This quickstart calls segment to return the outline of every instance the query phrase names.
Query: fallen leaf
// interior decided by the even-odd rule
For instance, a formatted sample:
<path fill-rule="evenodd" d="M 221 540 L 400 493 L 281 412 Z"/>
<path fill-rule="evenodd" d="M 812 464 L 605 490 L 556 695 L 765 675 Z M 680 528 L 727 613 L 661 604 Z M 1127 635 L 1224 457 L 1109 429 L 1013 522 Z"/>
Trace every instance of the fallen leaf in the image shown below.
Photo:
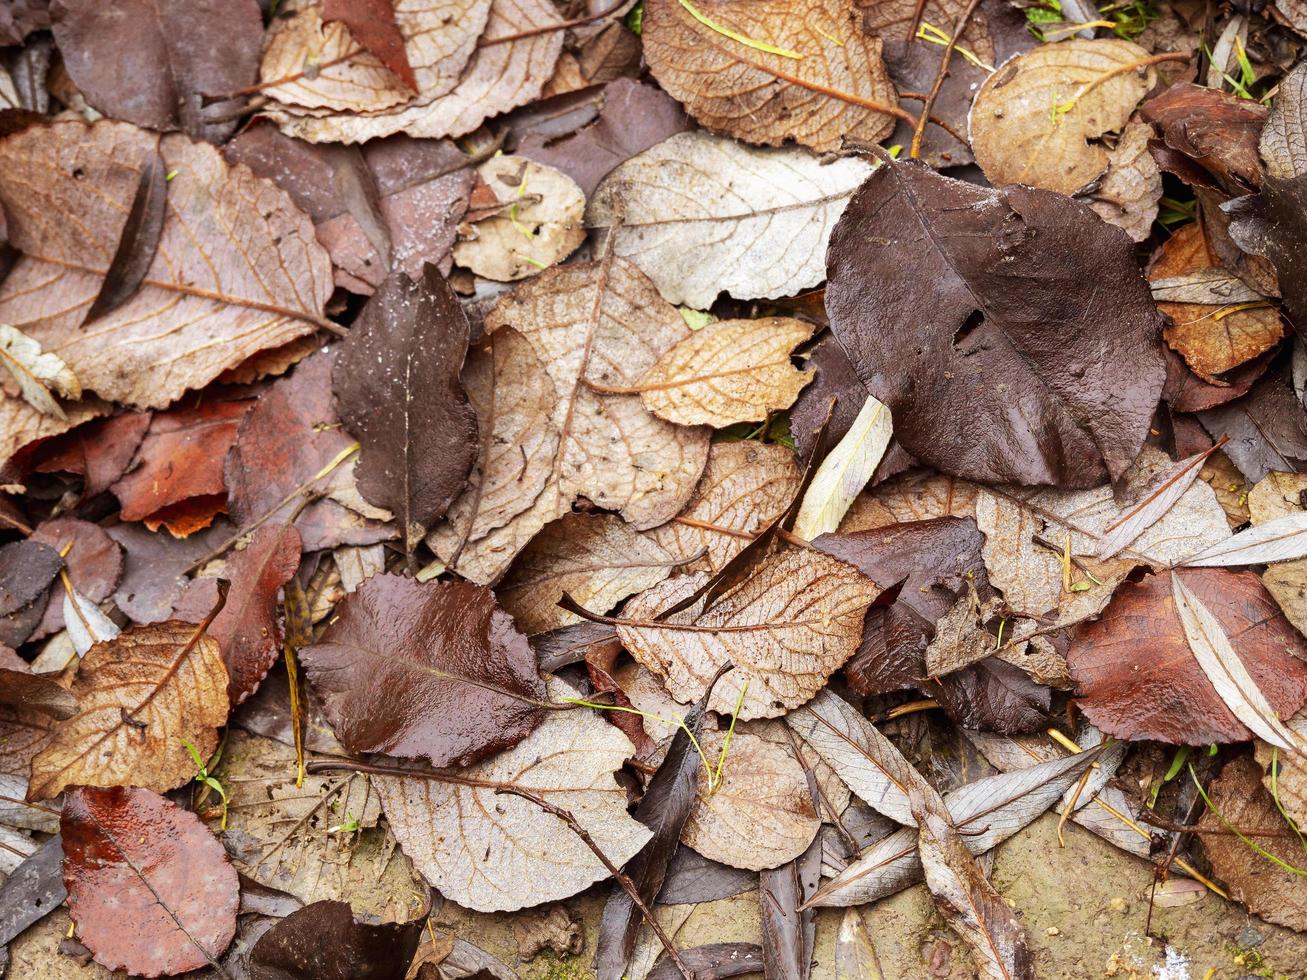
<path fill-rule="evenodd" d="M 893 434 L 893 423 L 889 410 L 873 396 L 868 395 L 848 431 L 820 464 L 804 497 L 795 521 L 794 533 L 807 541 L 836 530 L 858 494 L 865 488 L 883 459 Z"/>
<path fill-rule="evenodd" d="M 1070 195 L 1099 176 L 1109 167 L 1109 153 L 1098 141 L 1105 133 L 1123 130 L 1138 101 L 1157 83 L 1153 57 L 1137 44 L 1117 38 L 1073 39 L 1054 44 L 1043 44 L 1004 63 L 977 91 L 969 119 L 969 137 L 976 160 L 993 186 L 1022 184 Z"/>
<path fill-rule="evenodd" d="M 1140 538 L 1143 533 L 1163 519 L 1178 505 L 1198 478 L 1203 464 L 1212 452 L 1206 451 L 1176 462 L 1160 474 L 1142 499 L 1108 524 L 1097 552 L 1098 558 L 1109 559 Z M 1198 495 L 1208 499 L 1200 491 Z"/>
<path fill-rule="evenodd" d="M 353 752 L 381 752 L 410 758 L 425 757 L 435 766 L 466 765 L 520 742 L 541 722 L 544 688 L 536 673 L 534 653 L 487 589 L 460 583 L 424 584 L 392 574 L 372 577 L 338 605 L 334 619 L 316 643 L 301 650 L 299 656 L 311 682 L 323 699 L 326 713 L 342 743 Z"/>
<path fill-rule="evenodd" d="M 1229 440 L 1222 449 L 1249 482 L 1257 483 L 1273 471 L 1295 472 L 1298 468 L 1297 461 L 1307 459 L 1307 414 L 1282 374 L 1273 373 L 1260 380 L 1247 395 L 1227 404 L 1199 413 L 1198 417 L 1205 429 L 1215 438 L 1226 435 Z"/>
<path fill-rule="evenodd" d="M 863 32 L 859 7 L 848 0 L 833 5 L 806 0 L 798 4 L 748 3 L 737 0 L 698 5 L 682 0 L 651 0 L 646 4 L 642 35 L 649 68 L 664 90 L 679 100 L 704 127 L 752 143 L 778 145 L 790 139 L 821 152 L 840 151 L 847 136 L 864 143 L 877 143 L 891 132 L 898 99 L 882 60 L 880 39 Z"/>
<path fill-rule="evenodd" d="M 821 876 L 821 844 L 815 840 L 804 854 L 780 868 L 762 871 L 759 877 L 759 901 L 762 921 L 764 974 L 783 980 L 807 980 L 813 965 L 816 919 L 815 909 L 799 909 L 815 891 Z"/>
<path fill-rule="evenodd" d="M 1163 192 L 1162 175 L 1148 148 L 1151 130 L 1147 125 L 1131 121 L 1125 125 L 1109 159 L 1108 168 L 1089 200 L 1089 206 L 1106 221 L 1122 229 L 1137 243 L 1149 239 Z"/>
<path fill-rule="evenodd" d="M 56 354 L 43 352 L 38 342 L 12 327 L 0 323 L 0 362 L 17 385 L 24 400 L 39 412 L 67 422 L 68 416 L 52 395 L 56 394 L 74 400 L 80 399 L 82 392 L 78 378 Z"/>
<path fill-rule="evenodd" d="M 849 565 L 825 555 L 801 549 L 787 549 L 762 560 L 747 579 L 722 594 L 706 611 L 701 602 L 660 622 L 657 615 L 705 584 L 707 573 L 673 577 L 627 603 L 623 619 L 616 621 L 619 638 L 639 663 L 663 678 L 672 697 L 686 703 L 700 696 L 709 678 L 728 660 L 737 666 L 716 685 L 710 707 L 718 711 L 737 714 L 740 719 L 774 717 L 811 699 L 856 649 L 861 639 L 863 617 L 878 591 L 874 583 Z"/>
<path fill-rule="evenodd" d="M 652 833 L 626 813 L 626 792 L 612 777 L 633 749 L 629 740 L 618 729 L 592 714 L 554 711 L 521 743 L 447 781 L 418 776 L 377 776 L 374 782 L 396 839 L 424 877 L 449 900 L 478 911 L 510 911 L 568 897 L 609 875 L 606 869 L 566 824 L 531 801 L 499 790 L 509 788 L 529 791 L 572 813 L 603 853 L 620 868 L 648 842 Z M 556 679 L 548 684 L 548 694 L 554 702 L 576 693 Z"/>
<path fill-rule="evenodd" d="M 305 906 L 282 919 L 260 938 L 250 955 L 250 980 L 403 980 L 423 935 L 424 918 L 420 917 L 404 923 L 375 923 L 359 919 L 347 903 L 322 901 Z"/>
<path fill-rule="evenodd" d="M 40 623 L 48 601 L 50 587 L 64 564 L 57 551 L 47 544 L 22 539 L 0 546 L 0 643 L 12 648 L 17 647 L 27 640 Z"/>
<path fill-rule="evenodd" d="M 1307 64 L 1299 62 L 1279 83 L 1278 91 L 1265 122 L 1259 141 L 1260 155 L 1265 165 L 1266 173 L 1277 178 L 1292 178 L 1307 173 Z"/>
<path fill-rule="evenodd" d="M 1296 273 L 1307 249 L 1307 174 L 1285 179 L 1267 175 L 1258 194 L 1237 198 L 1222 206 L 1222 211 L 1230 216 L 1229 234 L 1240 250 L 1267 259 L 1278 274 L 1287 315 L 1301 337 L 1307 329 L 1307 286 Z"/>
<path fill-rule="evenodd" d="M 1245 193 L 1261 184 L 1262 170 L 1258 152 L 1258 142 L 1268 115 L 1268 109 L 1256 100 L 1242 99 L 1234 94 L 1190 83 L 1178 83 L 1144 103 L 1140 111 L 1144 120 L 1152 124 L 1166 147 L 1183 155 L 1214 176 L 1226 190 L 1232 193 Z"/>
<path fill-rule="evenodd" d="M 124 412 L 105 419 L 98 419 L 85 423 L 72 432 L 43 444 L 35 470 L 42 473 L 71 473 L 83 477 L 82 498 L 89 499 L 106 490 L 122 476 L 134 459 L 137 450 L 153 416 L 147 412 Z"/>
<path fill-rule="evenodd" d="M 6 945 L 56 908 L 64 903 L 67 895 L 62 878 L 63 850 L 57 824 L 53 829 L 57 834 L 43 844 L 8 875 L 0 887 L 0 944 Z"/>
<path fill-rule="evenodd" d="M 1187 567 L 1221 567 L 1258 565 L 1292 561 L 1307 556 L 1307 514 L 1299 512 L 1271 520 L 1235 535 L 1184 560 L 1181 564 Z"/>
<path fill-rule="evenodd" d="M 497 589 L 498 600 L 523 632 L 531 636 L 583 620 L 558 607 L 558 600 L 566 593 L 588 608 L 606 612 L 629 595 L 649 589 L 667 577 L 680 563 L 673 555 L 617 517 L 605 514 L 590 516 L 568 514 L 553 522 L 536 535 L 515 561 L 510 572 Z"/>
<path fill-rule="evenodd" d="M 478 166 L 478 173 L 499 203 L 491 215 L 463 228 L 463 239 L 453 246 L 454 261 L 480 276 L 505 282 L 526 278 L 562 261 L 578 247 L 586 237 L 583 222 L 585 199 L 579 187 L 565 174 L 549 166 L 515 155 L 498 155 Z"/>
<path fill-rule="evenodd" d="M 1161 574 L 1123 585 L 1098 621 L 1080 625 L 1074 633 L 1067 660 L 1079 694 L 1078 705 L 1096 726 L 1117 737 L 1193 745 L 1247 741 L 1253 734 L 1226 704 L 1195 658 L 1172 592 L 1171 575 Z M 1254 573 L 1212 569 L 1171 573 L 1212 613 L 1254 683 L 1280 718 L 1289 718 L 1307 699 L 1307 643 L 1284 618 Z M 1138 638 L 1142 630 L 1152 639 L 1142 660 Z"/>
<path fill-rule="evenodd" d="M 78 658 L 83 657 L 97 643 L 112 640 L 120 634 L 121 629 L 94 604 L 75 590 L 65 590 L 61 606 L 62 617 L 67 626 L 68 638 Z M 48 647 L 42 651 L 42 657 L 49 651 Z"/>
<path fill-rule="evenodd" d="M 932 678 L 939 678 L 972 665 L 993 655 L 1000 643 L 983 627 L 995 617 L 1001 604 L 996 598 L 982 605 L 976 597 L 974 584 L 968 582 L 968 594 L 960 597 L 949 611 L 934 623 L 934 634 L 925 652 L 926 675 Z"/>
<path fill-rule="evenodd" d="M 791 363 L 791 350 L 812 335 L 812 325 L 787 317 L 766 317 L 757 319 L 717 320 L 700 328 L 662 354 L 658 360 L 632 387 L 619 389 L 621 393 L 639 394 L 646 408 L 659 417 L 681 425 L 708 425 L 721 428 L 740 422 L 765 420 L 771 413 L 791 407 L 800 390 L 812 379 L 812 372 L 798 372 Z"/>
<path fill-rule="evenodd" d="M 0 320 L 14 324 L 67 364 L 85 388 L 116 402 L 161 408 L 261 350 L 282 345 L 316 329 L 331 287 L 329 258 L 314 239 L 310 223 L 279 190 L 242 169 L 229 167 L 214 148 L 174 134 L 160 137 L 124 123 L 102 121 L 93 126 L 68 119 L 23 131 L 0 142 L 0 200 L 11 219 L 11 235 L 24 254 L 0 289 Z M 179 175 L 169 186 L 169 209 L 155 259 L 141 288 L 132 299 L 85 330 L 80 325 L 84 311 L 98 293 L 143 166 L 157 151 L 167 169 Z"/>
<path fill-rule="evenodd" d="M 724 291 L 737 299 L 774 298 L 797 293 L 822 281 L 824 256 L 832 228 L 856 189 L 872 170 L 864 161 L 850 158 L 827 163 L 800 148 L 758 149 L 700 131 L 675 135 L 618 166 L 597 187 L 587 206 L 586 225 L 599 231 L 596 247 L 603 247 L 611 234 L 615 253 L 636 263 L 669 302 L 705 309 Z M 698 188 L 693 196 L 683 193 L 688 181 Z"/>
<path fill-rule="evenodd" d="M 353 39 L 374 55 L 395 75 L 415 93 L 420 89 L 405 49 L 405 37 L 397 21 L 397 10 L 392 0 L 323 0 L 322 16 L 324 23 L 343 22 Z M 425 38 L 418 37 L 418 45 Z"/>
<path fill-rule="evenodd" d="M 167 178 L 160 159 L 157 154 L 145 161 L 122 233 L 98 293 L 81 324 L 83 328 L 123 305 L 137 293 L 154 261 L 167 212 Z"/>
<path fill-rule="evenodd" d="M 855 908 L 849 908 L 844 913 L 835 942 L 835 980 L 884 980 L 884 975 L 862 911 Z"/>
<path fill-rule="evenodd" d="M 360 313 L 336 360 L 331 378 L 338 411 L 346 428 L 357 437 L 362 447 L 357 475 L 358 488 L 368 502 L 394 512 L 403 534 L 406 551 L 411 554 L 430 526 L 462 491 L 476 454 L 477 423 L 459 379 L 470 335 L 468 321 L 450 287 L 430 266 L 418 282 L 399 272 L 390 276 Z"/>
<path fill-rule="evenodd" d="M 239 890 L 237 876 L 220 843 L 192 813 L 146 789 L 135 787 L 77 787 L 67 794 L 61 824 L 68 906 L 80 940 L 93 952 L 96 961 L 110 970 L 124 970 L 147 977 L 177 974 L 211 965 L 225 951 L 235 935 Z"/>
<path fill-rule="evenodd" d="M 157 131 L 181 130 L 192 136 L 216 142 L 228 136 L 237 124 L 232 112 L 242 103 L 238 90 L 255 83 L 264 35 L 263 21 L 257 0 L 202 0 L 198 4 L 187 0 L 125 0 L 109 8 L 92 0 L 56 0 L 51 5 L 54 36 L 68 74 L 89 103 L 105 115 Z M 208 43 L 211 38 L 222 38 L 222 44 Z"/>
<path fill-rule="evenodd" d="M 1301 829 L 1307 822 L 1307 773 L 1304 769 L 1304 758 L 1299 754 L 1281 751 L 1276 747 L 1258 740 L 1255 744 L 1255 758 L 1265 771 L 1262 780 L 1264 786 L 1288 817 L 1294 821 Z M 1307 738 L 1307 718 L 1301 712 L 1287 722 L 1288 726 L 1301 737 Z"/>
<path fill-rule="evenodd" d="M 112 595 L 123 574 L 124 560 L 122 549 L 99 525 L 74 518 L 56 518 L 40 523 L 29 539 L 49 546 L 61 553 L 71 545 L 64 558 L 64 565 L 74 590 L 90 603 L 99 603 Z M 29 639 L 40 639 L 58 632 L 68 624 L 63 603 L 53 594 L 39 625 Z"/>
<path fill-rule="evenodd" d="M 757 888 L 758 877 L 755 873 L 710 861 L 688 847 L 681 846 L 676 852 L 667 873 L 667 877 L 659 896 L 664 906 L 690 906 L 732 897 Z"/>
<path fill-rule="evenodd" d="M 34 711 L 55 719 L 66 719 L 77 713 L 78 703 L 65 687 L 49 676 L 31 673 L 26 664 L 8 649 L 3 649 L 10 656 L 4 659 L 5 666 L 0 666 L 0 703 L 6 704 L 23 711 Z M 13 667 L 7 665 L 11 660 L 17 662 Z M 18 662 L 24 665 L 21 669 L 17 667 Z"/>
<path fill-rule="evenodd" d="M 763 949 L 756 944 L 743 942 L 726 942 L 709 944 L 679 951 L 681 961 L 701 980 L 715 980 L 745 974 L 756 974 L 763 969 Z M 645 980 L 676 980 L 684 975 L 680 968 L 663 952 Z"/>
<path fill-rule="evenodd" d="M 217 729 L 226 723 L 229 707 L 226 693 L 228 680 L 217 644 L 190 623 L 172 622 L 127 629 L 112 641 L 95 646 L 85 656 L 70 690 L 79 703 L 79 712 L 58 726 L 50 743 L 33 760 L 29 799 L 51 799 L 70 785 L 101 786 L 133 785 L 165 792 L 195 777 L 195 766 L 184 743 L 188 740 L 202 758 L 207 758 L 218 745 Z"/>
<path fill-rule="evenodd" d="M 1122 473 L 1139 451 L 1165 380 L 1165 366 L 1157 340 L 1161 320 L 1138 274 L 1130 241 L 1083 206 L 1052 193 L 1018 186 L 997 192 L 954 181 L 912 162 L 882 166 L 860 189 L 831 236 L 826 302 L 835 335 L 849 355 L 867 389 L 891 409 L 897 439 L 909 454 L 947 473 L 991 482 L 1052 483 L 1066 487 L 1093 486 Z M 1014 290 L 1004 268 L 1021 267 L 1023 288 Z"/>
<path fill-rule="evenodd" d="M 927 469 L 916 469 L 895 477 L 861 495 L 855 500 L 840 527 L 841 532 L 850 533 L 884 527 L 899 523 L 932 520 L 944 517 L 974 518 L 976 496 L 979 489 L 976 484 Z"/>
<path fill-rule="evenodd" d="M 139 524 L 116 524 L 105 530 L 124 551 L 124 570 L 113 598 L 116 606 L 136 623 L 157 623 L 172 618 L 172 611 L 191 581 L 185 576 L 188 568 L 230 537 L 233 528 L 220 518 L 213 525 L 184 539 L 176 539 L 168 534 L 151 533 Z"/>

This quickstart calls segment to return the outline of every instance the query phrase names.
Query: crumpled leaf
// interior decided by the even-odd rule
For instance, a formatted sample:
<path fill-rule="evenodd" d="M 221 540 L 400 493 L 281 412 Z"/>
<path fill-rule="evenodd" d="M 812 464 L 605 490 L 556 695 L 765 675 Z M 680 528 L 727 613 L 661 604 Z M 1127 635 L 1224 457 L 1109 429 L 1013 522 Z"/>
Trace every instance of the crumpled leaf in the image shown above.
<path fill-rule="evenodd" d="M 969 119 L 969 137 L 976 160 L 993 186 L 1024 184 L 1069 195 L 1101 175 L 1108 167 L 1109 153 L 1098 141 L 1105 133 L 1122 130 L 1139 100 L 1154 86 L 1157 77 L 1148 52 L 1135 43 L 1117 38 L 1073 39 L 1054 44 L 1043 44 L 1004 63 L 977 91 Z"/>
<path fill-rule="evenodd" d="M 616 254 L 631 259 L 651 278 L 667 301 L 706 310 L 721 291 L 740 299 L 773 298 L 797 293 L 822 281 L 824 256 L 832 228 L 855 190 L 872 170 L 867 163 L 850 157 L 827 163 L 799 148 L 758 149 L 703 132 L 676 134 L 617 167 L 598 185 L 587 206 L 586 225 L 600 231 L 596 247 L 602 247 L 611 234 Z M 685 186 L 695 186 L 696 194 L 685 195 Z"/>
<path fill-rule="evenodd" d="M 67 794 L 61 824 L 69 911 L 80 939 L 93 953 L 97 962 L 111 970 L 124 970 L 147 977 L 178 974 L 212 964 L 225 951 L 235 935 L 239 892 L 237 876 L 222 846 L 195 815 L 148 790 L 139 787 L 77 788 Z"/>
<path fill-rule="evenodd" d="M 333 368 L 332 383 L 341 420 L 362 444 L 357 476 L 359 490 L 371 504 L 394 512 L 410 555 L 433 522 L 463 490 L 476 454 L 477 423 L 459 379 L 470 335 L 468 320 L 449 286 L 434 268 L 428 267 L 418 282 L 401 273 L 392 274 L 379 288 L 354 323 Z"/>
<path fill-rule="evenodd" d="M 0 143 L 0 202 L 8 213 L 13 241 L 24 254 L 0 288 L 0 320 L 15 325 L 66 363 L 86 389 L 120 403 L 161 408 L 262 350 L 283 345 L 316 329 L 331 288 L 330 261 L 315 239 L 311 225 L 282 192 L 244 170 L 228 166 L 214 148 L 177 135 L 158 136 L 125 123 L 64 120 L 22 131 Z M 168 189 L 169 212 L 153 263 L 135 297 L 85 330 L 80 325 L 85 308 L 98 293 L 143 167 L 157 151 L 166 170 L 178 172 Z"/>
<path fill-rule="evenodd" d="M 264 34 L 263 19 L 257 0 L 126 0 L 108 6 L 94 0 L 56 0 L 51 5 L 54 36 L 68 74 L 89 103 L 107 116 L 159 131 L 181 130 L 194 137 L 219 142 L 238 125 L 232 111 L 240 106 L 242 96 L 220 98 L 255 83 Z M 205 96 L 219 96 L 211 102 Z"/>
<path fill-rule="evenodd" d="M 420 917 L 404 923 L 375 923 L 359 919 L 345 902 L 320 901 L 296 910 L 276 924 L 257 941 L 250 955 L 250 980 L 403 980 L 423 935 L 424 918 Z"/>
<path fill-rule="evenodd" d="M 462 239 L 452 247 L 455 262 L 481 276 L 505 283 L 525 278 L 562 261 L 578 247 L 586 237 L 583 222 L 585 198 L 573 179 L 551 167 L 517 155 L 500 155 L 487 160 L 476 169 L 499 203 L 493 214 L 462 228 Z"/>
<path fill-rule="evenodd" d="M 1122 586 L 1099 620 L 1076 627 L 1067 661 L 1078 688 L 1078 705 L 1098 728 L 1117 737 L 1193 745 L 1246 741 L 1254 735 L 1227 705 L 1195 659 L 1172 591 L 1171 576 L 1177 577 L 1218 622 L 1250 677 L 1280 718 L 1289 718 L 1307 699 L 1307 641 L 1288 624 L 1254 573 L 1209 568 L 1149 576 Z M 1150 637 L 1146 656 L 1141 657 L 1139 636 Z"/>
<path fill-rule="evenodd" d="M 1176 83 L 1145 103 L 1140 110 L 1143 118 L 1154 125 L 1165 147 L 1185 156 L 1217 179 L 1227 191 L 1238 194 L 1257 189 L 1261 182 L 1262 170 L 1258 154 L 1258 142 L 1269 112 L 1260 102 L 1215 89 L 1190 83 Z"/>
<path fill-rule="evenodd" d="M 396 839 L 424 877 L 447 898 L 476 911 L 508 911 L 569 897 L 609 874 L 585 844 L 560 820 L 525 798 L 495 791 L 503 786 L 527 790 L 572 813 L 603 853 L 620 868 L 650 840 L 651 832 L 627 814 L 625 792 L 612 776 L 633 750 L 630 741 L 616 727 L 590 713 L 551 711 L 531 735 L 515 747 L 469 769 L 448 782 L 414 776 L 377 776 L 374 782 Z M 550 699 L 557 701 L 576 692 L 555 679 L 547 685 Z"/>
<path fill-rule="evenodd" d="M 702 609 L 702 599 L 691 608 L 658 622 L 657 615 L 703 586 L 708 573 L 674 577 L 628 602 L 616 628 L 625 648 L 645 667 L 664 678 L 669 694 L 686 703 L 700 696 L 709 678 L 728 660 L 737 667 L 716 684 L 710 708 L 746 719 L 777 716 L 811 699 L 859 646 L 864 615 L 878 592 L 875 583 L 841 560 L 801 549 L 787 549 L 760 561 L 747 579 L 723 593 L 709 609 Z M 738 712 L 735 703 L 747 684 Z"/>
<path fill-rule="evenodd" d="M 820 464 L 805 494 L 795 520 L 794 533 L 802 539 L 811 540 L 822 534 L 835 531 L 854 500 L 871 479 L 884 456 L 893 434 L 893 424 L 889 409 L 873 396 L 868 395 L 848 431 Z"/>
<path fill-rule="evenodd" d="M 828 257 L 827 307 L 834 332 L 868 390 L 892 410 L 897 441 L 913 456 L 945 472 L 990 482 L 1051 483 L 1066 487 L 1094 486 L 1121 474 L 1139 452 L 1166 377 L 1157 335 L 1162 323 L 1138 273 L 1129 240 L 1082 206 L 1054 193 L 1017 186 L 998 192 L 955 181 L 912 162 L 882 166 L 861 188 L 833 231 Z M 1006 268 L 1022 269 L 1022 289 L 1013 289 Z"/>
<path fill-rule="evenodd" d="M 17 385 L 24 400 L 39 412 L 67 421 L 68 417 L 64 410 L 53 397 L 55 393 L 73 400 L 81 399 L 82 391 L 77 377 L 57 355 L 42 351 L 39 343 L 11 326 L 0 324 L 0 362 Z"/>
<path fill-rule="evenodd" d="M 228 677 L 216 642 L 190 624 L 175 621 L 124 630 L 116 639 L 93 647 L 84 657 L 70 690 L 79 703 L 79 711 L 56 728 L 52 741 L 33 759 L 29 800 L 51 799 L 70 785 L 101 786 L 133 785 L 166 792 L 194 777 L 196 768 L 182 740 L 189 741 L 204 759 L 218 746 L 217 729 L 226 723 L 229 710 L 227 691 Z"/>
<path fill-rule="evenodd" d="M 1130 122 L 1125 125 L 1109 159 L 1108 168 L 1089 201 L 1089 206 L 1106 221 L 1122 229 L 1136 242 L 1145 241 L 1151 235 L 1153 221 L 1157 218 L 1163 187 L 1161 172 L 1148 149 L 1151 129 L 1143 123 Z"/>
<path fill-rule="evenodd" d="M 629 595 L 648 589 L 665 579 L 680 563 L 673 555 L 617 517 L 605 514 L 591 516 L 568 514 L 546 526 L 519 555 L 510 572 L 497 589 L 498 601 L 514 618 L 517 628 L 529 636 L 583 621 L 558 606 L 558 600 L 566 593 L 586 607 L 605 612 Z"/>
<path fill-rule="evenodd" d="M 1266 173 L 1277 178 L 1289 178 L 1307 174 L 1307 63 L 1301 62 L 1278 83 L 1278 90 L 1259 140 L 1260 155 L 1265 165 Z"/>
<path fill-rule="evenodd" d="M 642 35 L 645 57 L 660 86 L 679 101 L 707 129 L 753 143 L 777 146 L 790 139 L 820 152 L 840 151 L 847 136 L 864 143 L 877 143 L 893 130 L 897 97 L 882 60 L 880 39 L 863 32 L 859 5 L 846 0 L 833 4 L 810 0 L 795 3 L 726 1 L 699 5 L 673 0 L 649 0 L 645 8 Z"/>
<path fill-rule="evenodd" d="M 1298 273 L 1307 248 L 1307 174 L 1286 179 L 1267 175 L 1263 181 L 1260 193 L 1235 199 L 1220 207 L 1230 216 L 1229 235 L 1243 252 L 1263 257 L 1269 261 L 1278 275 L 1286 310 L 1299 336 L 1307 335 L 1307 284 Z"/>

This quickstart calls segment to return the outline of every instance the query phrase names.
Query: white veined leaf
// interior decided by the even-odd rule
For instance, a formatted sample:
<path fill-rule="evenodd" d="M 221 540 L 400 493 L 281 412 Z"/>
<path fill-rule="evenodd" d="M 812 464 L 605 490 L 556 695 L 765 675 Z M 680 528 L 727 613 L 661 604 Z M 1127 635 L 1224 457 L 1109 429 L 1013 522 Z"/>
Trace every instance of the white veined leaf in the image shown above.
<path fill-rule="evenodd" d="M 1307 753 L 1307 743 L 1282 722 L 1235 651 L 1223 627 L 1214 615 L 1181 580 L 1178 574 L 1172 572 L 1172 589 L 1178 617 L 1185 631 L 1187 642 L 1203 672 L 1232 713 L 1256 735 L 1268 743 L 1287 750 Z"/>
<path fill-rule="evenodd" d="M 78 656 L 84 656 L 95 643 L 113 639 L 120 634 L 119 627 L 100 610 L 97 605 L 75 590 L 65 589 L 63 599 L 63 615 L 66 626 Z"/>
<path fill-rule="evenodd" d="M 885 453 L 893 433 L 892 417 L 889 408 L 872 396 L 868 397 L 848 432 L 820 465 L 802 502 L 794 530 L 799 537 L 810 540 L 836 529 L 859 492 L 866 486 Z"/>
<path fill-rule="evenodd" d="M 1097 550 L 1097 556 L 1101 559 L 1111 558 L 1135 540 L 1170 511 L 1198 477 L 1203 463 L 1215 447 L 1175 463 L 1156 486 L 1136 505 L 1107 527 Z"/>
<path fill-rule="evenodd" d="M 1267 564 L 1307 557 L 1307 512 L 1298 512 L 1279 517 L 1248 529 L 1183 560 L 1180 564 L 1189 567 L 1216 567 Z"/>
<path fill-rule="evenodd" d="M 51 389 L 67 398 L 80 399 L 82 392 L 80 382 L 65 362 L 53 353 L 43 353 L 40 343 L 10 325 L 0 324 L 0 361 L 17 383 L 23 398 L 28 404 L 42 413 L 66 420 L 66 414 L 51 393 Z"/>

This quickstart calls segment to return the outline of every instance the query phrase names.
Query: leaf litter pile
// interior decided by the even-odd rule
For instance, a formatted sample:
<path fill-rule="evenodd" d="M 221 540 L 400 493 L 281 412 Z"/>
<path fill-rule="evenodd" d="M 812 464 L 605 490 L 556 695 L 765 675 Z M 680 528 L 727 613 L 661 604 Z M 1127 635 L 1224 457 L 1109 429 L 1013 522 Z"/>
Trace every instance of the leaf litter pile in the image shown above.
<path fill-rule="evenodd" d="M 3 0 L 0 9 L 0 356 L 0 967 L 16 977 L 511 978 L 539 953 L 595 950 L 582 972 L 602 979 L 882 977 L 868 907 L 923 881 L 968 976 L 1041 976 L 1040 946 L 989 878 L 994 849 L 1052 811 L 1064 847 L 1088 832 L 1153 868 L 1152 898 L 1210 891 L 1276 926 L 1307 933 L 1307 247 L 1307 4 L 1005 0 L 272 0 Z M 678 939 L 695 906 L 757 888 L 761 943 Z M 520 963 L 482 949 L 474 913 L 512 913 Z M 842 916 L 832 948 L 816 950 L 818 914 Z M 585 923 L 563 902 L 585 892 L 603 911 Z"/>

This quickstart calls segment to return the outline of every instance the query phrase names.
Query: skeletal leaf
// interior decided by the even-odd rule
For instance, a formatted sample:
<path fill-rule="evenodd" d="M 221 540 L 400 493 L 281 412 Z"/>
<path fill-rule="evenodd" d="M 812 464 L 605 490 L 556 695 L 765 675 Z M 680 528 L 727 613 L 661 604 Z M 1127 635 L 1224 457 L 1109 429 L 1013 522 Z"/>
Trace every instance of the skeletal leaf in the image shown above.
<path fill-rule="evenodd" d="M 24 400 L 39 412 L 67 421 L 68 417 L 51 392 L 77 401 L 82 393 L 77 377 L 56 354 L 42 351 L 39 342 L 8 325 L 0 324 L 0 361 L 17 384 Z"/>
<path fill-rule="evenodd" d="M 857 496 L 867 484 L 884 456 L 893 433 L 893 424 L 888 407 L 869 394 L 847 433 L 821 463 L 805 495 L 795 522 L 794 533 L 806 540 L 812 540 L 821 534 L 835 531 Z"/>

